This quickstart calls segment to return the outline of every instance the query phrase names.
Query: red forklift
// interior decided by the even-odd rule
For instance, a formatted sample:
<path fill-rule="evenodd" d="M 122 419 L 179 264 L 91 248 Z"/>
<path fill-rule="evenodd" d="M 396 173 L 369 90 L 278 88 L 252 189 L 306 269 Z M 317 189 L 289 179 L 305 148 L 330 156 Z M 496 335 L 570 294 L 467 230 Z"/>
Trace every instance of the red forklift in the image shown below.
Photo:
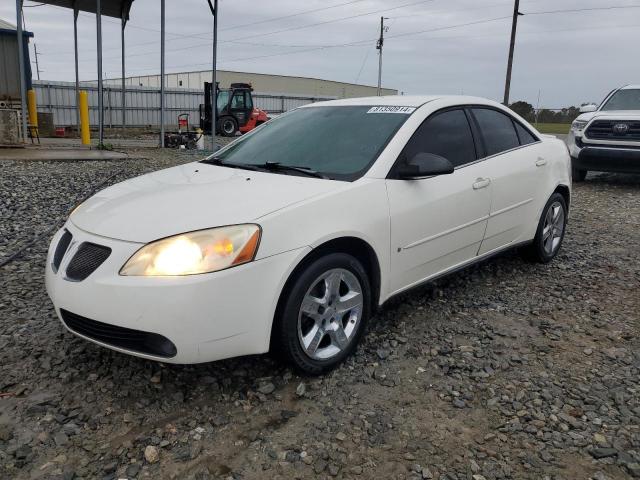
<path fill-rule="evenodd" d="M 216 133 L 228 137 L 234 137 L 238 132 L 245 133 L 269 120 L 267 113 L 260 109 L 254 107 L 252 95 L 253 90 L 251 84 L 245 83 L 232 83 L 229 89 L 220 89 L 217 81 L 216 86 L 217 111 L 216 116 Z M 212 83 L 204 82 L 205 103 L 200 105 L 200 128 L 205 132 L 211 132 L 211 105 Z"/>

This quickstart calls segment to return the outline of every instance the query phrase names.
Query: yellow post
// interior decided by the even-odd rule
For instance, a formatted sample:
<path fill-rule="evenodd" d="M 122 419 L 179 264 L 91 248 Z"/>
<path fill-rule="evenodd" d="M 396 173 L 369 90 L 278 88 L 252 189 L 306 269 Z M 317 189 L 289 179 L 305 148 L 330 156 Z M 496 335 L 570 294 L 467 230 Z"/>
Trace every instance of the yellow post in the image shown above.
<path fill-rule="evenodd" d="M 29 118 L 29 127 L 34 128 L 38 127 L 37 109 L 36 100 L 36 92 L 32 89 L 27 91 L 28 112 Z"/>
<path fill-rule="evenodd" d="M 79 91 L 79 105 L 80 115 L 81 133 L 82 145 L 90 145 L 90 132 L 89 117 L 88 100 L 88 96 L 86 91 Z"/>

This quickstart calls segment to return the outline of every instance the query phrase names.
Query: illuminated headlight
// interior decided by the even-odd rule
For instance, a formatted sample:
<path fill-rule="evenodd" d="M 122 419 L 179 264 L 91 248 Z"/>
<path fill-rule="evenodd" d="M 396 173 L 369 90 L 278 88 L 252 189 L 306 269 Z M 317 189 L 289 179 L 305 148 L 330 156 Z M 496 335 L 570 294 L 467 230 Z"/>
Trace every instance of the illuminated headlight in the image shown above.
<path fill-rule="evenodd" d="M 579 120 L 575 120 L 571 125 L 571 129 L 575 132 L 580 132 L 585 128 L 588 123 L 588 121 Z"/>
<path fill-rule="evenodd" d="M 136 252 L 125 264 L 120 271 L 120 275 L 133 276 L 177 276 L 207 273 L 217 271 L 250 262 L 255 258 L 260 238 L 261 232 L 259 225 L 247 224 L 202 230 L 182 234 L 155 241 L 146 245 Z"/>

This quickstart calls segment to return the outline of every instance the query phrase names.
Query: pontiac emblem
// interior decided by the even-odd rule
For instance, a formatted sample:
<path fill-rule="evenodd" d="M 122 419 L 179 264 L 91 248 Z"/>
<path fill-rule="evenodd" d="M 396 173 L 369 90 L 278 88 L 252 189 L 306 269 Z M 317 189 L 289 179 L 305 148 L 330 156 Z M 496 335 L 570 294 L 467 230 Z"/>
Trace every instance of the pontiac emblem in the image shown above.
<path fill-rule="evenodd" d="M 627 133 L 629 129 L 629 125 L 624 123 L 614 124 L 613 129 L 614 133 L 621 135 L 623 135 Z"/>

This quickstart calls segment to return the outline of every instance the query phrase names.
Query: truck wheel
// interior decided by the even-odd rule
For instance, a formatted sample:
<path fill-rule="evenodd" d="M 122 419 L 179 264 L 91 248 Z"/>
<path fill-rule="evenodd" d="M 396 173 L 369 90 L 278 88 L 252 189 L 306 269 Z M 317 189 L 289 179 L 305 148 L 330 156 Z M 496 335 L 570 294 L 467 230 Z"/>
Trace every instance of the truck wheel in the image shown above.
<path fill-rule="evenodd" d="M 572 167 L 572 176 L 573 182 L 580 183 L 578 182 L 583 182 L 585 179 L 587 174 L 587 170 L 585 170 L 579 169 L 573 166 Z"/>
<path fill-rule="evenodd" d="M 238 125 L 236 120 L 232 117 L 222 117 L 218 123 L 218 129 L 224 137 L 231 137 L 235 136 L 238 129 Z"/>

